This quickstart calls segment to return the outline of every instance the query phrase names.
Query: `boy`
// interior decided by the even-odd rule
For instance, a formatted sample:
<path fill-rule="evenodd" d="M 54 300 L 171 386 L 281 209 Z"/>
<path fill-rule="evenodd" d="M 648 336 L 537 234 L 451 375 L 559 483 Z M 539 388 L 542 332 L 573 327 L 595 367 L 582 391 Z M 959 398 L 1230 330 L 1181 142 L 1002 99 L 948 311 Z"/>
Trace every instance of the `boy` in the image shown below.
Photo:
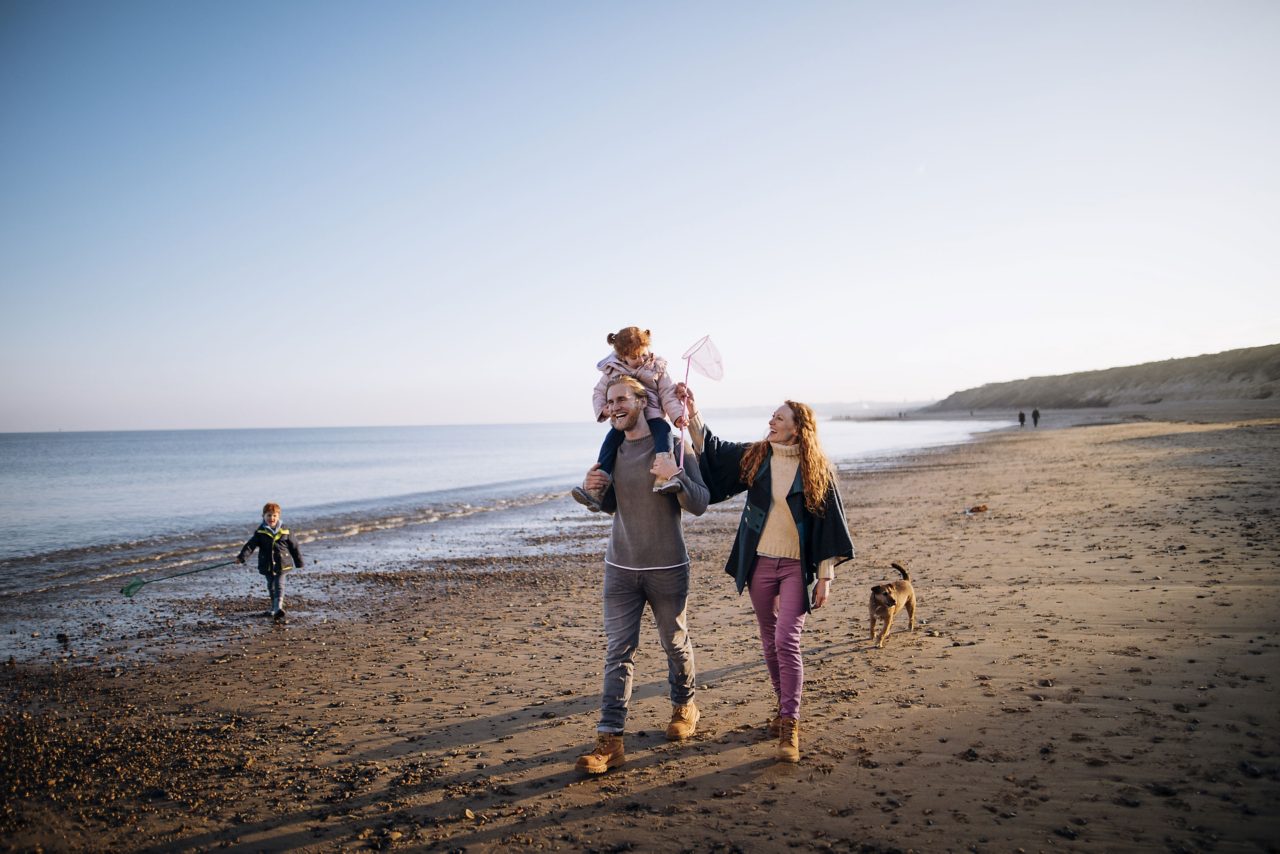
<path fill-rule="evenodd" d="M 283 574 L 294 568 L 303 568 L 303 560 L 300 552 L 288 529 L 280 528 L 281 510 L 277 503 L 266 503 L 262 510 L 263 523 L 254 533 L 240 551 L 237 557 L 238 563 L 244 564 L 248 555 L 258 549 L 258 572 L 266 577 L 271 606 L 267 614 L 282 623 L 286 618 L 283 606 Z M 292 562 L 285 561 L 286 549 Z"/>

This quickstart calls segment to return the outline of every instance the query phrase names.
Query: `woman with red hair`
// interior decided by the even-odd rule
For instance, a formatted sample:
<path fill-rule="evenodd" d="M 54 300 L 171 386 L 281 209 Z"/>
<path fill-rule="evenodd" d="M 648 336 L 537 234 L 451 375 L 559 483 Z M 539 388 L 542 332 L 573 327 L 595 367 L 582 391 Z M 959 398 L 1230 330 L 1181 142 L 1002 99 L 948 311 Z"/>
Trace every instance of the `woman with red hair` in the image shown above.
<path fill-rule="evenodd" d="M 720 441 L 700 419 L 691 390 L 682 384 L 677 388 L 686 404 L 694 447 L 713 504 L 745 491 L 747 498 L 725 571 L 735 578 L 739 594 L 748 587 L 759 628 L 763 654 L 777 701 L 777 713 L 768 724 L 769 734 L 778 737 L 778 761 L 799 762 L 799 708 L 804 683 L 800 641 L 806 615 L 828 601 L 836 563 L 853 558 L 854 552 L 833 470 L 820 445 L 814 411 L 805 404 L 787 400 L 771 415 L 767 435 L 758 442 L 739 443 Z"/>

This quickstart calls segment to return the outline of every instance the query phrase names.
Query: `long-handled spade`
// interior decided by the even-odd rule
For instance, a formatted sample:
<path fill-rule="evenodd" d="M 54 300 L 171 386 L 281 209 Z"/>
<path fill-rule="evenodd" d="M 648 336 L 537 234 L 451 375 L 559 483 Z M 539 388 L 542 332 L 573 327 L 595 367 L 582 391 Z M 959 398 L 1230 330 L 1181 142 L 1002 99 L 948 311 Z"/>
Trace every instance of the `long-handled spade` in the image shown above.
<path fill-rule="evenodd" d="M 236 561 L 229 561 L 204 567 L 186 571 L 158 578 L 150 579 L 135 579 L 124 586 L 121 591 L 124 596 L 129 597 L 134 596 L 139 589 L 147 584 L 201 572 L 231 565 Z"/>

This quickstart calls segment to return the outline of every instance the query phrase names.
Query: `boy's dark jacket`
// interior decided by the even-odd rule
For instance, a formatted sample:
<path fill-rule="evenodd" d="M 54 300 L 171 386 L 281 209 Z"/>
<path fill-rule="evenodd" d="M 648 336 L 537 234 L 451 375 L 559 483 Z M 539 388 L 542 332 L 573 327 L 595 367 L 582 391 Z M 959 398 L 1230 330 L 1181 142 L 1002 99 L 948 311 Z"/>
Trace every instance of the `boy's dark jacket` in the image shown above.
<path fill-rule="evenodd" d="M 300 552 L 288 529 L 279 528 L 274 535 L 264 523 L 254 533 L 240 551 L 237 560 L 242 563 L 256 548 L 258 552 L 258 570 L 263 576 L 281 574 L 295 568 L 302 568 L 303 560 Z M 286 551 L 293 561 L 285 561 Z"/>
<path fill-rule="evenodd" d="M 725 568 L 726 573 L 734 577 L 739 594 L 747 586 L 757 553 L 758 544 L 772 503 L 771 468 L 772 447 L 768 451 L 750 487 L 741 480 L 740 467 L 742 458 L 749 444 L 720 441 L 703 425 L 704 446 L 699 465 L 710 494 L 710 503 L 718 503 L 746 490 L 747 500 Z M 811 612 L 819 565 L 828 558 L 853 558 L 854 551 L 839 493 L 833 481 L 826 497 L 823 516 L 814 514 L 805 508 L 801 471 L 797 471 L 796 477 L 787 495 L 787 503 L 797 527 L 807 597 L 806 610 Z"/>

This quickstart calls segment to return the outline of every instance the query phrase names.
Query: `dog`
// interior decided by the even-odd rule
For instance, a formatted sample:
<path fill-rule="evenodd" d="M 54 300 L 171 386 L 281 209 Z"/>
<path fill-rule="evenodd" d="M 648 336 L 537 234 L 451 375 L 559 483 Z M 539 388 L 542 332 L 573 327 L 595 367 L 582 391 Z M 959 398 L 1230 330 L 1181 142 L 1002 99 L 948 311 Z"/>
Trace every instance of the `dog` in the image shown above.
<path fill-rule="evenodd" d="M 883 628 L 876 644 L 877 648 L 884 648 L 885 640 L 898 613 L 905 608 L 910 621 L 910 630 L 915 631 L 916 599 L 909 572 L 897 562 L 891 564 L 902 576 L 901 580 L 872 586 L 869 604 L 870 622 L 871 626 L 870 635 L 871 640 L 876 641 L 876 625 L 878 620 L 883 622 Z"/>

